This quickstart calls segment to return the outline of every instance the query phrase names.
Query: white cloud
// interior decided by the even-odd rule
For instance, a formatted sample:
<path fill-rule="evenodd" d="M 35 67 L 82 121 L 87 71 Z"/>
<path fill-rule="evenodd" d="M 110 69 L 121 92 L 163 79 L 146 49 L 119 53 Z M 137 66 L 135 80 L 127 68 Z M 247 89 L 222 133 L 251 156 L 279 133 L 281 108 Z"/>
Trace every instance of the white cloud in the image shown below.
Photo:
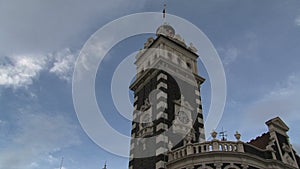
<path fill-rule="evenodd" d="M 42 55 L 28 55 L 14 56 L 4 57 L 0 58 L 0 86 L 18 88 L 22 87 L 26 87 L 34 82 L 39 76 L 42 71 L 48 72 L 57 75 L 60 79 L 68 81 L 71 79 L 76 58 L 77 54 L 71 52 L 68 48 L 58 52 Z"/>
<path fill-rule="evenodd" d="M 246 32 L 236 38 L 231 40 L 232 41 L 228 41 L 228 44 L 218 48 L 218 51 L 222 60 L 222 63 L 226 66 L 227 66 L 237 61 L 237 60 L 244 59 L 251 61 L 259 61 L 260 59 L 259 55 L 257 54 L 259 47 L 259 43 L 258 36 L 253 32 Z"/>
<path fill-rule="evenodd" d="M 5 148 L 0 151 L 0 168 L 11 169 L 21 168 L 26 169 L 33 169 L 40 165 L 38 161 L 47 161 L 50 166 L 52 165 L 57 166 L 57 164 L 51 164 L 51 159 L 53 163 L 56 159 L 49 157 L 49 153 L 53 153 L 59 151 L 60 149 L 80 144 L 77 127 L 62 116 L 58 115 L 36 114 L 28 114 L 28 112 L 22 112 L 18 119 L 12 128 L 16 128 L 16 132 L 11 132 L 8 136 L 0 139 L 10 139 L 10 144 Z"/>
<path fill-rule="evenodd" d="M 227 66 L 235 62 L 240 58 L 245 59 L 252 61 L 257 61 L 260 59 L 257 54 L 259 46 L 259 41 L 257 35 L 253 32 L 247 32 L 238 37 L 238 38 L 231 41 L 226 45 L 219 48 L 218 47 L 218 52 L 220 52 L 220 54 L 222 61 L 225 66 Z"/>
<path fill-rule="evenodd" d="M 295 131 L 299 130 L 300 128 L 298 124 L 300 121 L 300 113 L 299 115 L 300 106 L 299 102 L 300 98 L 300 73 L 293 73 L 283 82 L 277 84 L 272 88 L 268 91 L 266 93 L 263 97 L 252 103 L 251 102 L 249 107 L 245 108 L 245 117 L 240 122 L 243 126 L 244 132 L 249 131 L 258 130 L 262 130 L 264 126 L 264 122 L 274 117 L 279 116 Z M 250 129 L 249 126 L 253 126 Z"/>
<path fill-rule="evenodd" d="M 69 50 L 71 49 L 64 49 L 63 51 L 57 52 L 54 56 L 53 54 L 54 60 L 53 67 L 48 70 L 52 73 L 56 74 L 59 78 L 63 80 L 70 81 L 73 73 L 74 63 L 75 65 L 76 58 L 75 54 L 74 54 Z"/>
<path fill-rule="evenodd" d="M 66 169 L 68 168 L 62 167 L 61 169 Z M 60 169 L 61 168 L 54 168 L 56 169 Z"/>
<path fill-rule="evenodd" d="M 37 162 L 33 162 L 28 166 L 31 168 L 38 168 L 40 166 Z"/>
<path fill-rule="evenodd" d="M 13 56 L 9 57 L 3 57 L 0 61 L 0 86 L 10 86 L 17 87 L 26 86 L 32 84 L 33 81 L 45 67 L 47 63 L 47 56 Z"/>
<path fill-rule="evenodd" d="M 58 159 L 54 157 L 50 154 L 50 156 L 49 154 L 46 160 L 48 161 L 48 163 L 52 164 L 56 163 L 57 165 L 59 161 Z"/>
<path fill-rule="evenodd" d="M 239 54 L 239 50 L 237 48 L 233 47 L 228 47 L 230 48 L 224 49 L 222 48 L 218 50 L 221 52 L 223 56 L 223 63 L 224 65 L 228 65 L 236 61 L 237 58 Z"/>

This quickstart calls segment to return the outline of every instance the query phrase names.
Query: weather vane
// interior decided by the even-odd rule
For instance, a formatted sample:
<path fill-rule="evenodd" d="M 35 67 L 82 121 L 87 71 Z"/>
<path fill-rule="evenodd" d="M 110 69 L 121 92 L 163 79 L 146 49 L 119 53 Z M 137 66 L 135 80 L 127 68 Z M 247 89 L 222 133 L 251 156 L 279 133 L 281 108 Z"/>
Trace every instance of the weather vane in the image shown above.
<path fill-rule="evenodd" d="M 227 141 L 227 131 L 224 131 L 223 127 L 222 126 L 222 130 L 219 134 L 219 136 L 220 136 L 222 141 Z"/>
<path fill-rule="evenodd" d="M 164 4 L 163 13 L 163 18 L 165 22 L 166 19 L 166 0 L 164 0 Z"/>

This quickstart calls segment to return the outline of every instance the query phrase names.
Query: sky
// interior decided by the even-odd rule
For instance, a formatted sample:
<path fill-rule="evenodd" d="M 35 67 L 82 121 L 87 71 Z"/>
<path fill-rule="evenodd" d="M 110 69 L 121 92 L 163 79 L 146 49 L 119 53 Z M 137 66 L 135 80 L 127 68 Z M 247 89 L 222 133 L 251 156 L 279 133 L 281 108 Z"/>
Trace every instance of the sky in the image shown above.
<path fill-rule="evenodd" d="M 126 1 L 122 0 L 109 1 L 99 0 L 57 0 L 47 1 L 29 0 L 25 1 L 17 0 L 0 0 L 0 169 L 58 169 L 63 156 L 63 169 L 101 169 L 106 161 L 109 169 L 128 168 L 128 158 L 117 156 L 105 150 L 92 141 L 84 131 L 77 118 L 72 99 L 72 78 L 75 62 L 83 46 L 92 35 L 100 28 L 111 21 L 123 16 L 140 12 L 161 12 L 163 7 L 163 1 L 137 0 Z M 177 0 L 168 1 L 167 12 L 185 19 L 191 22 L 204 32 L 216 49 L 221 59 L 225 70 L 227 85 L 227 99 L 223 116 L 216 130 L 221 131 L 223 127 L 227 132 L 229 140 L 234 140 L 233 134 L 238 131 L 242 134 L 242 141 L 247 142 L 267 131 L 266 121 L 277 116 L 281 117 L 290 128 L 289 135 L 294 148 L 300 153 L 300 106 L 299 102 L 300 98 L 300 0 L 243 0 L 191 0 L 187 1 Z M 97 73 L 95 90 L 98 104 L 103 107 L 103 114 L 111 126 L 119 132 L 125 135 L 130 135 L 131 122 L 119 115 L 109 94 L 112 75 L 116 67 L 127 55 L 142 48 L 144 43 L 151 34 L 146 34 L 129 38 L 119 43 L 111 49 L 106 56 Z M 205 119 L 210 103 L 210 86 L 208 74 L 200 60 L 198 60 L 199 74 L 207 79 L 201 88 L 201 94 Z M 129 147 L 129 142 L 115 146 Z M 109 136 L 102 139 L 110 141 Z"/>

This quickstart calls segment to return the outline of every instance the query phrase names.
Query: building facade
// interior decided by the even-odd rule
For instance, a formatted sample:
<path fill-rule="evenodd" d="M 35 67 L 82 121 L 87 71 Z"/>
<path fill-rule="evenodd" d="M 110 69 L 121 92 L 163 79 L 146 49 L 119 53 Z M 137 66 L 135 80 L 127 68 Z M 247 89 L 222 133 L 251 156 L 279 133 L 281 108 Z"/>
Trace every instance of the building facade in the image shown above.
<path fill-rule="evenodd" d="M 247 143 L 241 142 L 239 133 L 235 133 L 236 141 L 216 140 L 217 132 L 212 133 L 212 140 L 206 142 L 205 135 L 200 90 L 201 84 L 206 80 L 198 74 L 197 61 L 197 49 L 191 44 L 187 46 L 179 34 L 175 34 L 175 29 L 168 24 L 164 24 L 157 29 L 156 38 L 149 38 L 142 49 L 136 57 L 137 76 L 130 88 L 134 93 L 134 107 L 131 137 L 129 169 L 136 169 L 244 169 L 273 169 L 277 168 L 284 169 L 294 169 L 299 168 L 299 157 L 289 142 L 287 132 L 289 129 L 279 117 L 266 122 L 269 131 L 261 136 Z"/>
<path fill-rule="evenodd" d="M 280 118 L 277 117 L 266 122 L 269 130 L 268 132 L 247 143 L 240 141 L 241 134 L 235 133 L 236 141 L 224 141 L 216 139 L 216 133 L 212 132 L 212 140 L 202 143 L 192 144 L 188 144 L 182 147 L 173 150 L 169 152 L 168 161 L 166 168 L 171 169 L 295 169 L 299 168 L 300 160 L 299 156 L 296 153 L 289 141 L 287 133 L 288 128 Z"/>

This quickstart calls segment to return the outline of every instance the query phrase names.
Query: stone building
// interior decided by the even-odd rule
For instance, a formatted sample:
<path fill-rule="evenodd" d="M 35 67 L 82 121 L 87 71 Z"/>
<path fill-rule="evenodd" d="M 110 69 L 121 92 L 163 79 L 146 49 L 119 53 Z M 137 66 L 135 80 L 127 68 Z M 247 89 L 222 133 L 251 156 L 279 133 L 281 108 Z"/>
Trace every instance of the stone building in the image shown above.
<path fill-rule="evenodd" d="M 287 133 L 289 129 L 285 123 L 278 117 L 265 122 L 268 127 L 268 132 L 247 143 L 240 141 L 241 134 L 235 133 L 236 141 L 217 140 L 217 132 L 211 132 L 212 140 L 206 140 L 205 135 L 201 101 L 200 92 L 200 86 L 206 80 L 198 74 L 197 61 L 197 50 L 192 44 L 187 45 L 181 37 L 175 33 L 175 29 L 171 26 L 167 24 L 163 24 L 157 29 L 156 38 L 149 38 L 142 49 L 136 57 L 137 77 L 130 87 L 134 94 L 134 109 L 131 135 L 130 156 L 129 169 L 241 169 L 294 169 L 299 168 L 300 163 L 300 159 L 290 143 Z"/>

